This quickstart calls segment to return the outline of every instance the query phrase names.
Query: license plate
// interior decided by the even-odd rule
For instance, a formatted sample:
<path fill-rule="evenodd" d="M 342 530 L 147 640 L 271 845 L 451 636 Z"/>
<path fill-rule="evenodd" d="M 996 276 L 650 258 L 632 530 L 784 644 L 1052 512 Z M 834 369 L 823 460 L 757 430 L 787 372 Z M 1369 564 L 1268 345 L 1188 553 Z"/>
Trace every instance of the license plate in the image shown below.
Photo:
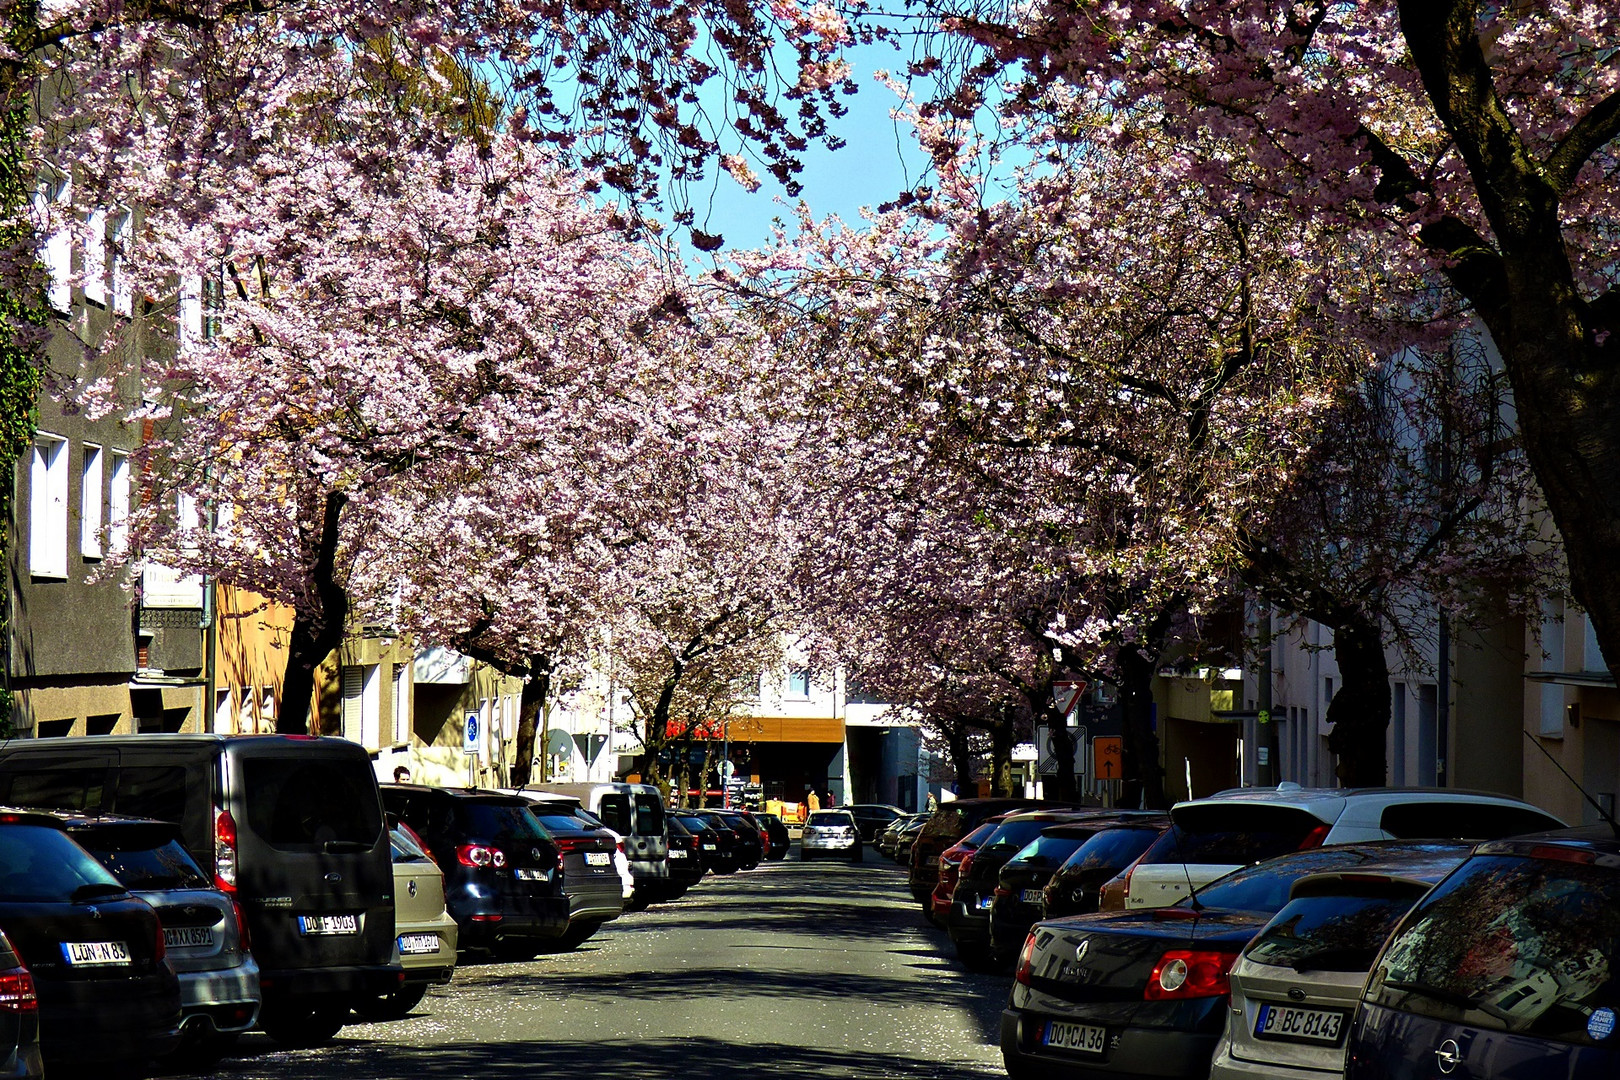
<path fill-rule="evenodd" d="M 688 853 L 684 850 L 678 849 L 670 849 L 668 852 L 668 858 L 672 860 L 682 860 L 688 857 Z"/>
<path fill-rule="evenodd" d="M 515 872 L 517 879 L 529 881 L 545 881 L 550 880 L 550 871 L 541 869 L 531 868 L 516 868 Z"/>
<path fill-rule="evenodd" d="M 1037 904 L 1041 902 L 1043 898 L 1043 891 L 1039 889 L 1026 889 L 1021 892 L 1020 897 L 1021 902 L 1031 904 Z"/>
<path fill-rule="evenodd" d="M 717 851 L 717 844 L 708 843 L 701 846 L 704 851 Z"/>
<path fill-rule="evenodd" d="M 213 929 L 205 927 L 177 927 L 164 929 L 165 946 L 170 948 L 183 947 L 206 947 L 213 946 L 215 942 Z"/>
<path fill-rule="evenodd" d="M 64 942 L 61 947 L 67 962 L 72 966 L 98 966 L 127 965 L 131 962 L 127 944 L 122 942 Z"/>
<path fill-rule="evenodd" d="M 1050 1021 L 1045 1026 L 1042 1035 L 1042 1044 L 1048 1047 L 1090 1054 L 1103 1054 L 1106 1044 L 1106 1028 L 1102 1026 Z"/>
<path fill-rule="evenodd" d="M 1257 1038 L 1290 1040 L 1329 1044 L 1337 1044 L 1343 1032 L 1344 1012 L 1267 1004 L 1260 1007 L 1255 1021 L 1255 1034 Z"/>
<path fill-rule="evenodd" d="M 608 866 L 610 862 L 610 857 L 608 853 L 602 852 L 586 852 L 584 860 L 587 865 L 601 867 Z"/>
<path fill-rule="evenodd" d="M 436 953 L 439 949 L 440 941 L 437 934 L 427 933 L 403 935 L 398 938 L 399 949 L 402 954 L 413 955 Z"/>
<path fill-rule="evenodd" d="M 305 935 L 338 935 L 357 934 L 359 930 L 358 915 L 340 915 L 298 916 L 298 924 L 300 932 Z"/>
<path fill-rule="evenodd" d="M 985 895 L 977 898 L 974 905 L 978 911 L 989 910 L 992 906 L 993 900 L 993 896 Z"/>

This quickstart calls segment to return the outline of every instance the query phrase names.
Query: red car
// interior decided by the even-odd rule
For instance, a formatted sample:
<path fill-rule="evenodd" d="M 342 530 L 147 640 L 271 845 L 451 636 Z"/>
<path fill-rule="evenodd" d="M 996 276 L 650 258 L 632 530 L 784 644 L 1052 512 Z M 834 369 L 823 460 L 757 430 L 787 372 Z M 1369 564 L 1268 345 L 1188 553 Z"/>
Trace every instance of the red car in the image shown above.
<path fill-rule="evenodd" d="M 958 883 L 963 866 L 982 843 L 1004 819 L 1006 815 L 998 815 L 983 823 L 940 855 L 938 880 L 930 896 L 927 913 L 929 920 L 942 927 L 952 902 L 952 896 Z"/>

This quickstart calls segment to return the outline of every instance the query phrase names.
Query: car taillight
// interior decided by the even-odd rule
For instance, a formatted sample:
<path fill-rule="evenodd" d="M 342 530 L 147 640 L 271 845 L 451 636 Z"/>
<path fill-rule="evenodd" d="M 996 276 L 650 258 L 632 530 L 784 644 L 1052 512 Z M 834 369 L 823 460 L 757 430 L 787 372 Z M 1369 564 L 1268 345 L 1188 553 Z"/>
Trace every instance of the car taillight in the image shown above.
<path fill-rule="evenodd" d="M 0 972 L 0 1012 L 20 1013 L 25 1012 L 38 1012 L 38 1003 L 34 983 L 30 974 L 24 967 L 18 966 Z"/>
<path fill-rule="evenodd" d="M 240 948 L 244 953 L 251 950 L 251 941 L 248 928 L 241 905 L 233 900 L 232 905 L 236 925 L 239 936 Z"/>
<path fill-rule="evenodd" d="M 505 867 L 507 862 L 505 854 L 501 849 L 491 846 L 475 844 L 463 844 L 456 847 L 457 860 L 461 865 L 478 868 L 493 867 L 498 869 Z M 560 854 L 558 860 L 560 864 Z"/>
<path fill-rule="evenodd" d="M 1104 883 L 1099 893 L 1099 911 L 1126 911 L 1129 894 L 1129 886 L 1132 869 Z"/>
<path fill-rule="evenodd" d="M 1235 952 L 1174 950 L 1165 953 L 1152 970 L 1144 991 L 1144 1000 L 1170 1000 L 1227 996 L 1230 992 L 1229 973 L 1239 954 Z"/>
<path fill-rule="evenodd" d="M 156 932 L 154 950 L 154 962 L 162 962 L 166 957 L 166 936 L 160 919 L 155 919 L 156 927 Z"/>
<path fill-rule="evenodd" d="M 226 893 L 234 893 L 237 888 L 237 827 L 229 811 L 219 810 L 216 815 L 215 838 L 214 879 L 217 888 Z"/>
<path fill-rule="evenodd" d="M 1033 965 L 1033 957 L 1036 946 L 1036 935 L 1032 931 L 1027 937 L 1019 958 L 1014 977 L 1016 982 L 1027 986 L 1031 984 Z"/>
<path fill-rule="evenodd" d="M 1331 828 L 1330 824 L 1322 823 L 1311 829 L 1300 842 L 1297 849 L 1302 851 L 1316 848 L 1322 846 Z"/>
<path fill-rule="evenodd" d="M 959 880 L 968 878 L 971 874 L 971 870 L 974 860 L 974 853 L 968 852 L 962 859 L 957 868 L 957 875 Z"/>
<path fill-rule="evenodd" d="M 1013 894 L 1012 890 L 1004 886 L 998 885 L 993 891 L 993 895 L 998 898 L 1010 898 Z"/>

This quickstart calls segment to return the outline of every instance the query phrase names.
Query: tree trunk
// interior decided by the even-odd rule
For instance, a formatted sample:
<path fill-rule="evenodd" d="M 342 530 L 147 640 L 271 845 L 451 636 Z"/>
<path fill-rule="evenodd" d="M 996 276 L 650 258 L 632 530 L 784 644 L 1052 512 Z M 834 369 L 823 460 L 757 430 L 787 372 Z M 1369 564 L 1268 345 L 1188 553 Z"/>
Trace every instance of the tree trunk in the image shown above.
<path fill-rule="evenodd" d="M 514 787 L 522 788 L 532 782 L 533 766 L 537 758 L 536 745 L 540 722 L 548 701 L 553 665 L 549 657 L 535 656 L 530 659 L 529 669 L 521 691 L 518 729 L 516 734 L 515 757 L 511 780 Z"/>
<path fill-rule="evenodd" d="M 666 678 L 652 713 L 646 720 L 642 734 L 642 741 L 647 757 L 647 774 L 642 781 L 656 786 L 662 782 L 662 764 L 659 758 L 662 751 L 668 744 L 668 731 L 669 717 L 674 695 L 684 670 L 684 664 L 677 660 L 673 665 L 671 674 Z"/>
<path fill-rule="evenodd" d="M 317 604 L 314 610 L 298 610 L 290 637 L 280 705 L 277 712 L 276 729 L 279 734 L 311 734 L 310 713 L 319 666 L 342 644 L 348 619 L 349 601 L 346 588 L 335 581 L 335 559 L 339 542 L 342 511 L 348 499 L 345 493 L 335 491 L 325 494 L 321 534 L 317 543 L 313 580 Z M 321 734 L 317 721 L 315 734 Z"/>
<path fill-rule="evenodd" d="M 1123 777 L 1119 806 L 1131 809 L 1139 805 L 1159 810 L 1168 806 L 1160 760 L 1160 743 L 1154 727 L 1152 688 L 1153 660 L 1134 647 L 1126 646 L 1119 651 L 1120 681 L 1119 685 L 1123 718 Z"/>
<path fill-rule="evenodd" d="M 946 739 L 949 758 L 956 776 L 957 792 L 964 794 L 974 789 L 973 763 L 974 757 L 971 747 L 968 727 L 959 721 L 951 721 L 947 729 Z"/>
<path fill-rule="evenodd" d="M 1377 787 L 1387 784 L 1385 746 L 1391 711 L 1389 676 L 1381 631 L 1371 620 L 1363 616 L 1346 620 L 1345 625 L 1334 628 L 1334 651 L 1342 682 L 1329 704 L 1326 719 L 1331 726 L 1328 747 L 1337 757 L 1337 774 L 1344 787 Z"/>
<path fill-rule="evenodd" d="M 1015 741 L 1015 721 L 1010 707 L 1004 709 L 1000 721 L 988 726 L 991 742 L 991 796 L 996 797 L 1009 797 L 1014 796 L 1012 774 L 1012 751 Z"/>
<path fill-rule="evenodd" d="M 705 743 L 702 770 L 698 785 L 700 792 L 701 806 L 708 807 L 708 781 L 710 774 L 718 768 L 716 763 L 717 751 L 719 747 L 714 739 L 707 739 Z M 720 778 L 723 784 L 724 779 L 723 774 Z"/>
<path fill-rule="evenodd" d="M 1045 720 L 1057 765 L 1053 789 L 1045 794 L 1047 798 L 1068 802 L 1076 801 L 1079 796 L 1078 782 L 1074 771 L 1075 751 L 1075 734 L 1068 726 L 1067 715 L 1059 709 L 1053 697 L 1052 682 L 1048 681 L 1028 698 L 1032 714 Z M 1037 754 L 1044 748 L 1037 747 Z"/>

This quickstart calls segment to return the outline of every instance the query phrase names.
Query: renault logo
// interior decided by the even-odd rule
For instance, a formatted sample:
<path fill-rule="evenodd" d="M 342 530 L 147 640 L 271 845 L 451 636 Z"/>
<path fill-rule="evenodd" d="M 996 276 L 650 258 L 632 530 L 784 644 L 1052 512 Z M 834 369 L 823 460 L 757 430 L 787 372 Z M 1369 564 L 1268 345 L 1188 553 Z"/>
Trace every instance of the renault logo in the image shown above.
<path fill-rule="evenodd" d="M 1439 1069 L 1442 1074 L 1451 1074 L 1463 1060 L 1459 1044 L 1454 1039 L 1446 1039 L 1435 1052 Z"/>
<path fill-rule="evenodd" d="M 537 860 L 542 859 L 542 853 L 540 848 L 531 848 L 531 857 Z"/>
<path fill-rule="evenodd" d="M 1081 940 L 1076 949 L 1076 962 L 1083 962 L 1088 954 L 1089 948 L 1089 938 Z"/>

